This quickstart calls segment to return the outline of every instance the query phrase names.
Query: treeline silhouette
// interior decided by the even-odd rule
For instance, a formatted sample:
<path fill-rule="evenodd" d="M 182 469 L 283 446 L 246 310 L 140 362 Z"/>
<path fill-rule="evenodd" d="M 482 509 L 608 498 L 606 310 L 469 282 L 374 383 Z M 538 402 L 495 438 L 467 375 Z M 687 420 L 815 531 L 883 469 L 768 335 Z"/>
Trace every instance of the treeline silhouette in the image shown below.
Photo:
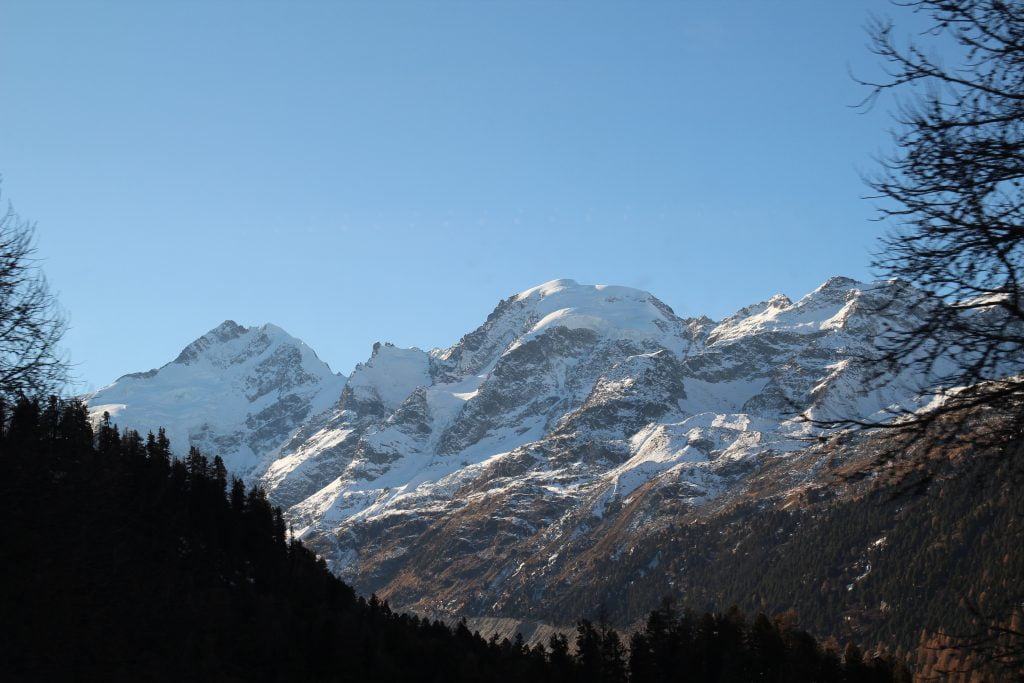
<path fill-rule="evenodd" d="M 677 613 L 669 602 L 650 614 L 646 627 L 630 636 L 628 650 L 619 632 L 580 620 L 575 646 L 563 635 L 553 636 L 546 647 L 471 633 L 464 622 L 452 626 L 392 611 L 386 602 L 359 597 L 298 541 L 290 538 L 281 511 L 272 507 L 263 491 L 230 478 L 219 456 L 210 460 L 193 448 L 183 460 L 174 457 L 163 429 L 144 438 L 132 430 L 122 434 L 106 420 L 94 429 L 82 402 L 52 398 L 47 402 L 23 400 L 11 408 L 0 403 L 0 591 L 2 678 L 14 681 L 104 680 L 189 681 L 528 681 L 532 683 L 600 681 L 886 681 L 907 679 L 906 672 L 886 658 L 866 659 L 851 645 L 841 658 L 792 625 L 760 615 L 750 624 L 735 608 L 724 614 Z"/>

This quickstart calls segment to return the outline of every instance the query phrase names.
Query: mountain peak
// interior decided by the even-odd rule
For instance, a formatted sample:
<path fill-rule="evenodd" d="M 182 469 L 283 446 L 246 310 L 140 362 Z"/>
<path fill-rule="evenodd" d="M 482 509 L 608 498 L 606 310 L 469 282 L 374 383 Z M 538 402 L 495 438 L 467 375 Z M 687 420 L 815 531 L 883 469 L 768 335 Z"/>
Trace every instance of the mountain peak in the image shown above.
<path fill-rule="evenodd" d="M 833 276 L 828 279 L 812 292 L 812 294 L 823 292 L 846 292 L 852 289 L 863 287 L 864 284 L 854 279 L 844 276 Z"/>
<path fill-rule="evenodd" d="M 520 301 L 532 298 L 538 298 L 542 299 L 548 296 L 570 289 L 575 289 L 580 288 L 579 283 L 571 279 L 554 279 L 523 291 L 511 297 L 515 301 Z"/>
<path fill-rule="evenodd" d="M 304 420 L 329 408 L 340 396 L 346 377 L 336 374 L 304 343 L 274 324 L 246 327 L 228 319 L 187 345 L 175 360 L 156 370 L 126 375 L 95 393 L 89 400 L 94 413 L 108 412 L 122 428 L 133 428 L 143 432 L 165 426 L 176 448 L 184 449 L 195 444 L 209 454 L 220 454 L 233 472 L 244 475 L 285 440 Z"/>
<path fill-rule="evenodd" d="M 277 325 L 268 323 L 258 326 L 247 327 L 228 319 L 187 345 L 172 363 L 190 365 L 205 357 L 216 365 L 231 364 L 261 353 L 272 345 L 283 344 L 298 347 L 305 346 L 302 342 Z"/>
<path fill-rule="evenodd" d="M 647 340 L 661 340 L 673 349 L 679 344 L 668 339 L 677 336 L 677 326 L 681 323 L 671 308 L 646 291 L 624 286 L 582 284 L 570 279 L 556 279 L 521 292 L 511 299 L 513 312 L 507 304 L 503 309 L 508 313 L 507 326 L 511 328 L 511 335 L 522 343 L 553 328 L 584 329 L 590 330 L 603 337 L 640 341 Z"/>
<path fill-rule="evenodd" d="M 524 301 L 533 300 L 540 301 L 555 297 L 563 299 L 600 298 L 616 297 L 643 301 L 654 298 L 652 294 L 646 291 L 626 286 L 602 284 L 582 284 L 572 279 L 563 278 L 551 280 L 513 295 L 510 301 Z"/>
<path fill-rule="evenodd" d="M 226 343 L 239 338 L 250 332 L 252 328 L 244 327 L 233 320 L 228 319 L 187 345 L 172 362 L 187 365 L 197 360 L 204 351 L 212 346 Z"/>
<path fill-rule="evenodd" d="M 216 335 L 236 337 L 244 333 L 249 329 L 230 319 L 227 319 L 219 325 L 206 334 L 211 335 L 217 334 Z"/>

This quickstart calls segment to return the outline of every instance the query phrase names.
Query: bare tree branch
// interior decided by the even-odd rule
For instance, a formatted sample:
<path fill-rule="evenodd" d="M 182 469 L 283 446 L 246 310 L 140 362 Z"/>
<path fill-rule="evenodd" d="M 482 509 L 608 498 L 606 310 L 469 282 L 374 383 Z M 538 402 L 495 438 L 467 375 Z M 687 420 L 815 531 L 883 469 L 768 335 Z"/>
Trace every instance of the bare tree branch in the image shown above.
<path fill-rule="evenodd" d="M 0 218 L 0 399 L 11 401 L 22 396 L 37 396 L 58 391 L 68 379 L 68 362 L 58 346 L 66 328 L 66 320 L 35 259 L 34 225 L 20 218 L 9 202 L 6 211 Z"/>
<path fill-rule="evenodd" d="M 865 420 L 859 416 L 819 423 L 831 427 L 878 427 L 923 433 L 943 416 L 974 415 L 980 408 L 993 408 L 1018 417 L 1000 421 L 1001 431 L 990 436 L 1004 443 L 1024 429 L 1024 104 L 1024 2 L 1020 0 L 909 0 L 895 4 L 929 16 L 932 24 L 919 38 L 924 44 L 898 43 L 893 22 L 875 19 L 868 26 L 872 51 L 884 61 L 887 80 L 859 81 L 870 89 L 862 106 L 872 106 L 887 91 L 909 96 L 898 106 L 893 152 L 881 160 L 879 173 L 866 179 L 879 205 L 880 218 L 891 225 L 873 261 L 876 271 L 910 286 L 892 288 L 893 300 L 878 302 L 879 310 L 897 306 L 923 322 L 883 332 L 873 353 L 851 359 L 877 389 L 898 372 L 919 378 L 917 389 L 927 409 L 896 408 L 889 422 Z M 950 65 L 932 54 L 934 45 L 953 49 L 957 57 Z M 956 420 L 941 420 L 941 425 L 956 425 Z"/>

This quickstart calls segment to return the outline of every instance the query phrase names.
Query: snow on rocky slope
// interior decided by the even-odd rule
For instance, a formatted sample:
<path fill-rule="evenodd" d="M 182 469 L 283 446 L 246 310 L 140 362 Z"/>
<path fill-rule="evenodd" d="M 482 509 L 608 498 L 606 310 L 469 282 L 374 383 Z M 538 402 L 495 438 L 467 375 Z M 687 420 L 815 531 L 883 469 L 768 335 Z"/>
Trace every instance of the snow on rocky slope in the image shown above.
<path fill-rule="evenodd" d="M 126 375 L 91 395 L 88 402 L 94 418 L 108 411 L 114 423 L 145 433 L 164 426 L 177 452 L 193 444 L 206 453 L 222 455 L 229 470 L 244 476 L 266 467 L 284 440 L 308 418 L 322 412 L 335 402 L 345 382 L 345 376 L 334 374 L 308 346 L 272 324 L 247 328 L 228 320 L 188 345 L 175 360 L 158 369 Z"/>
<path fill-rule="evenodd" d="M 635 534 L 657 533 L 664 510 L 691 513 L 737 493 L 763 465 L 805 448 L 814 428 L 795 416 L 806 410 L 820 418 L 872 415 L 894 403 L 909 403 L 915 391 L 910 378 L 893 377 L 884 391 L 868 392 L 844 356 L 869 349 L 883 329 L 912 323 L 898 305 L 900 283 L 865 284 L 834 277 L 796 303 L 779 294 L 716 323 L 707 318 L 683 319 L 649 293 L 624 287 L 580 285 L 570 280 L 554 280 L 501 301 L 483 324 L 450 348 L 427 351 L 375 344 L 371 357 L 345 378 L 333 374 L 306 346 L 274 327 L 244 328 L 227 322 L 190 345 L 177 360 L 154 372 L 125 376 L 90 399 L 94 412 L 110 411 L 117 423 L 147 429 L 166 424 L 174 444 L 191 443 L 225 456 L 230 468 L 265 486 L 275 502 L 285 507 L 296 532 L 328 560 L 332 568 L 363 591 L 377 591 L 397 604 L 437 613 L 499 614 L 512 608 L 512 595 L 540 595 L 560 582 L 582 581 L 576 560 L 586 552 L 612 557 L 624 548 L 609 546 L 608 524 Z M 878 305 L 895 296 L 897 306 Z"/>

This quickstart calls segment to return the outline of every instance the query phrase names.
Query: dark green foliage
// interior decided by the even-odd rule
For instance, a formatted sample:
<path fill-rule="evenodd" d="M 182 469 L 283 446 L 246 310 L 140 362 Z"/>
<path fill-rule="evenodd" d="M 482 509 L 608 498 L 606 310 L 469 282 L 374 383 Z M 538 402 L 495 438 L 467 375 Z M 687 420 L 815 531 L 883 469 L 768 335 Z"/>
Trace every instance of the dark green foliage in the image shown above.
<path fill-rule="evenodd" d="M 603 620 L 597 627 L 587 620 L 581 620 L 577 625 L 576 658 L 578 680 L 599 683 L 626 683 L 626 663 L 625 652 L 618 634 L 609 628 Z"/>
<path fill-rule="evenodd" d="M 627 653 L 618 634 L 603 621 L 597 626 L 581 620 L 576 653 L 563 635 L 550 638 L 550 652 L 521 640 L 486 641 L 461 623 L 454 626 L 392 611 L 385 600 L 359 598 L 298 541 L 288 540 L 284 520 L 259 488 L 246 489 L 237 478 L 228 489 L 224 464 L 192 449 L 184 462 L 174 459 L 164 431 L 143 439 L 131 430 L 122 435 L 104 419 L 93 434 L 84 406 L 74 401 L 22 402 L 9 410 L 0 403 L 0 414 L 11 416 L 0 424 L 0 613 L 4 622 L 0 648 L 4 680 L 205 681 L 484 681 L 573 682 L 787 680 L 891 680 L 878 666 L 859 664 L 856 672 L 822 650 L 805 632 L 780 628 L 761 616 L 750 626 L 735 608 L 724 615 L 678 615 L 669 602 L 650 615 L 647 628 L 630 639 L 634 651 Z"/>
<path fill-rule="evenodd" d="M 670 681 L 686 681 L 716 683 L 761 681 L 782 683 L 860 681 L 893 681 L 898 668 L 901 676 L 907 672 L 887 660 L 875 659 L 866 663 L 859 659 L 852 665 L 840 662 L 833 651 L 823 649 L 805 633 L 783 620 L 771 621 L 761 613 L 750 624 L 735 606 L 725 613 L 696 615 L 693 611 L 677 615 L 668 601 L 660 609 L 651 614 L 646 627 L 632 635 L 630 656 L 630 682 L 635 683 L 666 683 Z"/>

